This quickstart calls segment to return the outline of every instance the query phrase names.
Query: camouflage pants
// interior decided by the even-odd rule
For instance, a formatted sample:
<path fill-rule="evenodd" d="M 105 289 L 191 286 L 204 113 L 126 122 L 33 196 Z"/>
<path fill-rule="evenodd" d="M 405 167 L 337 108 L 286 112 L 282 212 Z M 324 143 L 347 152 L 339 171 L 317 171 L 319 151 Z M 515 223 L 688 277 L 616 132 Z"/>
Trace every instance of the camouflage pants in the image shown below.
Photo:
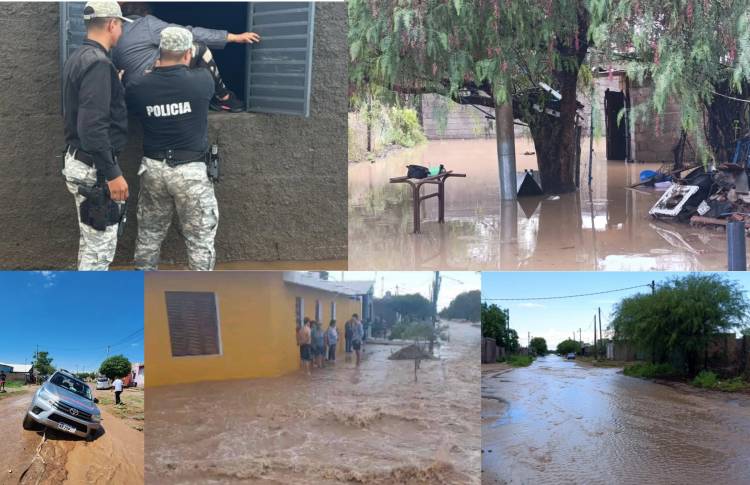
<path fill-rule="evenodd" d="M 218 225 L 219 212 L 212 182 L 208 179 L 205 162 L 199 161 L 170 167 L 163 161 L 143 157 L 139 171 L 140 179 L 140 192 L 137 210 L 138 228 L 135 256 L 136 268 L 142 270 L 156 270 L 159 262 L 161 244 L 166 236 L 175 211 L 178 216 L 180 232 L 187 246 L 189 268 L 196 271 L 213 269 L 215 262 L 214 240 Z"/>
<path fill-rule="evenodd" d="M 88 225 L 81 222 L 80 217 L 80 205 L 87 199 L 78 193 L 78 186 L 94 187 L 96 180 L 96 169 L 85 164 L 66 153 L 65 158 L 65 165 L 62 173 L 65 178 L 68 190 L 74 195 L 80 235 L 78 257 L 78 270 L 99 270 L 106 271 L 114 258 L 117 244 L 117 225 L 110 226 L 104 231 L 97 230 Z"/>

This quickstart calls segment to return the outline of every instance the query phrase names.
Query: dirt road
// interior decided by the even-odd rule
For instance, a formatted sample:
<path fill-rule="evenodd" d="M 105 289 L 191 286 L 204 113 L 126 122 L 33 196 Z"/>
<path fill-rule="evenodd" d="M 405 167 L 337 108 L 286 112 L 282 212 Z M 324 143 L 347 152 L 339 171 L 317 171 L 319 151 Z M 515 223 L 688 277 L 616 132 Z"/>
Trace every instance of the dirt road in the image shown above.
<path fill-rule="evenodd" d="M 482 474 L 484 484 L 512 483 L 661 484 L 750 483 L 750 397 L 706 391 L 685 392 L 672 387 L 622 375 L 617 369 L 586 366 L 553 355 L 536 360 L 530 367 L 502 373 L 485 373 L 482 378 Z"/>
<path fill-rule="evenodd" d="M 239 483 L 288 484 L 329 484 L 352 483 L 392 484 L 479 484 L 480 480 L 479 359 L 480 328 L 464 323 L 450 323 L 450 343 L 440 349 L 440 360 L 423 361 L 415 383 L 413 361 L 388 360 L 388 356 L 400 347 L 367 344 L 366 359 L 358 369 L 340 356 L 335 368 L 315 369 L 311 378 L 300 372 L 280 378 L 205 383 L 150 389 L 147 404 L 148 426 L 146 430 L 146 483 L 172 484 Z"/>
<path fill-rule="evenodd" d="M 117 484 L 126 485 L 143 483 L 143 456 L 144 442 L 142 433 L 131 428 L 110 413 L 102 410 L 104 432 L 93 443 L 65 433 L 48 430 L 36 432 L 24 430 L 21 424 L 33 394 L 29 392 L 0 401 L 0 427 L 3 431 L 3 438 L 0 442 L 0 484 L 37 484 L 41 485 L 78 484 Z"/>

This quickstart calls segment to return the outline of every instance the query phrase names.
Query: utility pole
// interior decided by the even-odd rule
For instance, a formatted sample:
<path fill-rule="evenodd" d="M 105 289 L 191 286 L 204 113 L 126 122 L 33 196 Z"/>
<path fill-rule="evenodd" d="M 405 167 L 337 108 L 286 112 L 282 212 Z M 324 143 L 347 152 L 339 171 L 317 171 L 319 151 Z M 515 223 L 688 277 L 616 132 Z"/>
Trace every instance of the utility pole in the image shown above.
<path fill-rule="evenodd" d="M 652 291 L 652 295 L 656 294 L 655 293 L 655 282 L 653 279 L 652 281 L 649 286 L 650 286 Z"/>
<path fill-rule="evenodd" d="M 603 335 L 601 325 L 601 309 L 602 308 L 598 307 L 599 317 L 599 337 L 603 345 Z M 596 323 L 595 324 L 596 326 Z"/>
<path fill-rule="evenodd" d="M 594 319 L 594 343 L 595 353 L 594 351 L 595 360 L 598 360 L 598 355 L 597 336 L 596 316 L 595 314 Z"/>
<path fill-rule="evenodd" d="M 530 332 L 531 331 L 527 332 L 527 348 L 531 349 L 530 348 Z"/>
<path fill-rule="evenodd" d="M 583 329 L 579 328 L 579 341 L 581 345 L 581 348 L 583 344 L 582 343 L 582 334 L 581 330 Z"/>
<path fill-rule="evenodd" d="M 107 358 L 109 357 L 110 349 L 110 345 L 108 345 L 107 348 Z"/>

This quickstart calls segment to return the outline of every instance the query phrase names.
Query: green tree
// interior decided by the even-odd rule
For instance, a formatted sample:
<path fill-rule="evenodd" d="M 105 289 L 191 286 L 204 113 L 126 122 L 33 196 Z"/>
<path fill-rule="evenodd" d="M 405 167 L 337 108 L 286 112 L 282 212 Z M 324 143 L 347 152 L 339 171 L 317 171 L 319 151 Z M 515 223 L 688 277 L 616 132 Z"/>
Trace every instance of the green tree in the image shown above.
<path fill-rule="evenodd" d="M 581 346 L 579 342 L 571 339 L 568 339 L 561 342 L 557 345 L 557 353 L 564 355 L 570 353 L 574 353 L 578 354 L 581 350 Z"/>
<path fill-rule="evenodd" d="M 653 363 L 668 363 L 675 356 L 687 364 L 685 370 L 691 377 L 697 374 L 701 356 L 705 357 L 709 343 L 715 335 L 737 328 L 746 328 L 745 319 L 750 308 L 750 303 L 739 285 L 719 274 L 695 274 L 680 278 L 675 278 L 661 285 L 654 293 L 640 294 L 624 299 L 615 306 L 610 328 L 614 330 L 615 339 L 628 340 L 640 348 L 649 352 Z"/>
<path fill-rule="evenodd" d="M 32 363 L 33 368 L 42 375 L 51 375 L 55 371 L 55 367 L 52 364 L 53 358 L 49 357 L 49 353 L 46 351 L 38 351 L 36 355 L 35 359 Z"/>
<path fill-rule="evenodd" d="M 734 139 L 734 120 L 741 122 L 742 134 L 750 127 L 747 104 L 729 100 L 721 95 L 732 95 L 746 98 L 750 93 L 747 83 L 750 76 L 750 0 L 725 1 L 685 0 L 667 2 L 655 0 L 608 0 L 607 4 L 607 14 L 592 34 L 595 43 L 601 47 L 594 56 L 602 63 L 611 58 L 623 60 L 630 78 L 639 83 L 649 80 L 654 87 L 652 96 L 632 111 L 633 117 L 655 117 L 652 124 L 658 132 L 670 97 L 676 100 L 682 128 L 688 132 L 696 142 L 700 155 L 726 161 L 730 158 Z M 614 47 L 609 53 L 604 50 L 609 46 Z"/>
<path fill-rule="evenodd" d="M 517 0 L 512 2 L 488 1 L 469 2 L 461 0 L 350 0 L 349 7 L 350 80 L 355 94 L 388 91 L 404 93 L 440 93 L 459 101 L 466 89 L 474 91 L 476 103 L 491 107 L 513 103 L 516 117 L 528 121 L 535 143 L 544 190 L 551 193 L 575 190 L 574 169 L 577 149 L 575 132 L 576 100 L 575 94 L 579 70 L 588 48 L 588 26 L 591 18 L 584 0 L 569 1 Z M 537 111 L 533 106 L 544 106 L 550 95 L 539 89 L 539 81 L 554 85 L 562 94 L 559 119 Z M 533 99 L 527 96 L 529 89 L 535 92 Z"/>
<path fill-rule="evenodd" d="M 421 294 L 415 293 L 416 294 L 398 295 L 387 296 L 381 299 L 375 299 L 373 303 L 373 311 L 376 316 L 382 318 L 389 326 L 395 323 L 398 315 L 409 321 L 430 319 L 433 315 L 433 310 L 432 303 Z"/>
<path fill-rule="evenodd" d="M 116 355 L 110 357 L 103 361 L 98 372 L 101 374 L 112 380 L 117 378 L 121 378 L 130 374 L 132 366 L 130 361 L 124 355 Z"/>
<path fill-rule="evenodd" d="M 632 110 L 635 117 L 655 117 L 656 131 L 670 96 L 678 100 L 682 127 L 695 136 L 700 150 L 705 145 L 701 121 L 704 106 L 713 104 L 717 88 L 737 93 L 750 76 L 750 0 L 723 1 L 693 0 L 660 1 L 654 0 L 491 0 L 349 0 L 350 83 L 355 97 L 361 92 L 442 93 L 458 101 L 463 93 L 477 91 L 483 96 L 472 96 L 473 102 L 494 107 L 512 102 L 514 116 L 527 122 L 533 137 L 544 190 L 550 193 L 574 191 L 578 144 L 576 140 L 576 90 L 591 83 L 591 67 L 611 66 L 615 62 L 626 62 L 628 75 L 637 82 L 653 81 L 653 96 Z M 562 94 L 558 119 L 535 108 L 547 105 L 551 95 L 538 89 L 540 81 L 550 85 Z"/>
<path fill-rule="evenodd" d="M 440 317 L 447 319 L 464 319 L 475 322 L 480 321 L 481 317 L 481 292 L 479 289 L 459 294 L 449 305 L 440 312 Z"/>
<path fill-rule="evenodd" d="M 529 347 L 538 355 L 543 355 L 547 354 L 548 350 L 546 340 L 541 337 L 534 337 L 530 342 Z"/>
<path fill-rule="evenodd" d="M 505 348 L 508 352 L 513 353 L 517 352 L 519 348 L 519 344 L 517 332 L 513 329 L 509 328 L 506 312 L 495 304 L 489 305 L 482 303 L 481 308 L 481 318 L 482 336 L 495 339 L 497 344 L 501 347 Z"/>

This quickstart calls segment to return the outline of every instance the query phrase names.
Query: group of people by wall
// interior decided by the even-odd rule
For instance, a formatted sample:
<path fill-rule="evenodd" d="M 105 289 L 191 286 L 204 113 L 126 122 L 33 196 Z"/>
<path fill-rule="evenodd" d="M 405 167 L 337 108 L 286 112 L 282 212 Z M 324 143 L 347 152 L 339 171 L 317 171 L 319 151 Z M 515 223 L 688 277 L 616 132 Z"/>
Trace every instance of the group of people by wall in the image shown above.
<path fill-rule="evenodd" d="M 312 368 L 323 368 L 327 364 L 331 365 L 336 363 L 336 350 L 340 337 L 335 318 L 330 321 L 328 327 L 324 329 L 322 322 L 305 317 L 301 325 L 297 324 L 296 333 L 297 345 L 299 346 L 301 367 L 310 375 Z M 361 362 L 361 355 L 364 349 L 365 333 L 364 325 L 356 312 L 344 325 L 343 337 L 345 342 L 345 360 L 350 362 L 352 352 L 356 357 L 356 365 L 359 366 Z"/>

